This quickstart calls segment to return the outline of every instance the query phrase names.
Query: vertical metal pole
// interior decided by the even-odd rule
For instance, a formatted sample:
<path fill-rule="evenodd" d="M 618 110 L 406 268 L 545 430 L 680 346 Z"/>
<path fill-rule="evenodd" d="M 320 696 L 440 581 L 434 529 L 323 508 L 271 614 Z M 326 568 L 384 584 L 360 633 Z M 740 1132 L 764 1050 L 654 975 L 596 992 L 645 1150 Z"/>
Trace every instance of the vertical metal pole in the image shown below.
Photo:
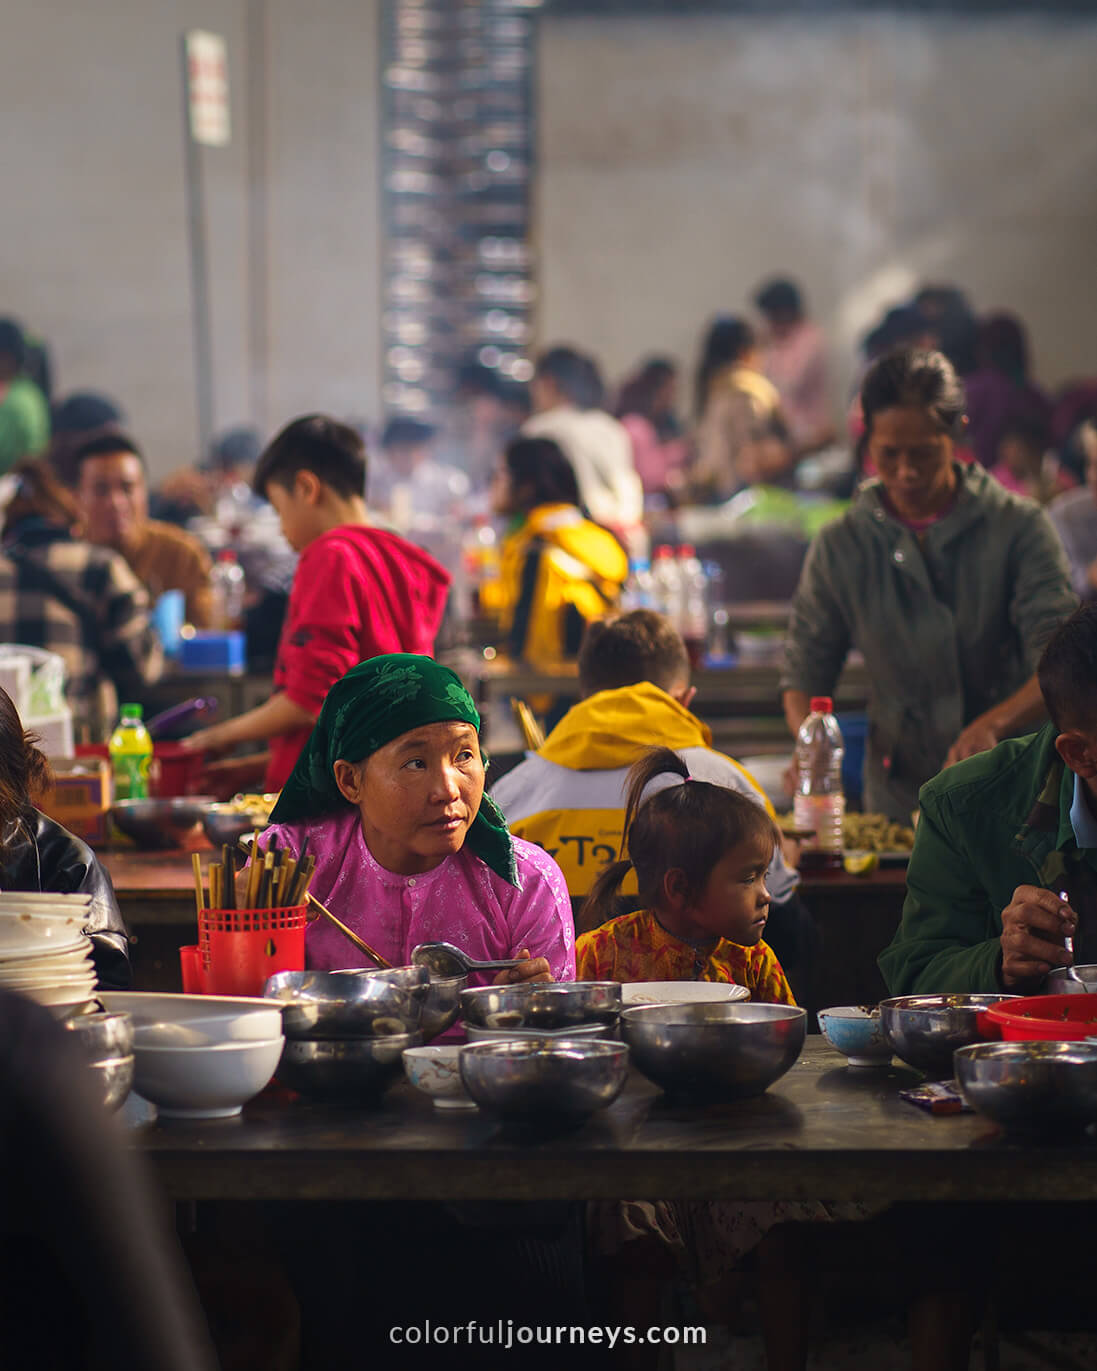
<path fill-rule="evenodd" d="M 190 125 L 188 57 L 186 35 L 180 37 L 180 59 L 184 146 L 184 183 L 188 230 L 198 434 L 201 455 L 205 456 L 213 431 L 213 397 L 212 338 L 210 310 L 206 212 L 200 148 L 192 137 Z"/>
<path fill-rule="evenodd" d="M 246 13 L 247 52 L 247 109 L 248 223 L 248 327 L 250 362 L 249 411 L 252 422 L 266 435 L 269 422 L 269 214 L 268 191 L 268 111 L 267 99 L 269 62 L 267 0 L 247 0 Z"/>

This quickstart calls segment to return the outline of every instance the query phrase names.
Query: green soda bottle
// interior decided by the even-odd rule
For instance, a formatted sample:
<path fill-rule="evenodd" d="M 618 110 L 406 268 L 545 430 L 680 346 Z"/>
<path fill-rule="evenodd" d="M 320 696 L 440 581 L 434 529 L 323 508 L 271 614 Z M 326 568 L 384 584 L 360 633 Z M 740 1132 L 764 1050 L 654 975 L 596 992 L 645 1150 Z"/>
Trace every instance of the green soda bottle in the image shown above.
<path fill-rule="evenodd" d="M 115 800 L 148 798 L 150 764 L 153 754 L 153 742 L 142 721 L 143 710 L 141 704 L 122 704 L 120 721 L 110 739 L 108 749 L 112 768 Z"/>

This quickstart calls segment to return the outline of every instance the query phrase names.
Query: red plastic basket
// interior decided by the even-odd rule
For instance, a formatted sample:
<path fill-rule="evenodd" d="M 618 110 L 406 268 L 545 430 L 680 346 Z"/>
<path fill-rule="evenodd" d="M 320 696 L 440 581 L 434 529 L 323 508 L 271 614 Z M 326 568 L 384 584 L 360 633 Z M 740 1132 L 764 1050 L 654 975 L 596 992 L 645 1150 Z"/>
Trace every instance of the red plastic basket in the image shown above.
<path fill-rule="evenodd" d="M 305 938 L 307 906 L 276 909 L 202 910 L 198 917 L 199 972 L 205 994 L 261 996 L 267 979 L 279 971 L 304 969 Z"/>

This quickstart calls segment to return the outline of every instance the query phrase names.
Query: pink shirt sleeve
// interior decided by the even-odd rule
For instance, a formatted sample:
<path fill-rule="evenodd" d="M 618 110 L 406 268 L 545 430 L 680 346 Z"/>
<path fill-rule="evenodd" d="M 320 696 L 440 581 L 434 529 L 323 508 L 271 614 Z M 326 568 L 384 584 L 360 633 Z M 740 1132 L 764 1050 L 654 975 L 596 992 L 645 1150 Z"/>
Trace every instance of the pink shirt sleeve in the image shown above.
<path fill-rule="evenodd" d="M 515 852 L 522 889 L 513 893 L 508 919 L 512 951 L 516 952 L 525 946 L 533 958 L 546 957 L 555 981 L 575 980 L 575 939 L 571 903 L 564 875 L 554 860 L 540 846 L 515 838 Z"/>

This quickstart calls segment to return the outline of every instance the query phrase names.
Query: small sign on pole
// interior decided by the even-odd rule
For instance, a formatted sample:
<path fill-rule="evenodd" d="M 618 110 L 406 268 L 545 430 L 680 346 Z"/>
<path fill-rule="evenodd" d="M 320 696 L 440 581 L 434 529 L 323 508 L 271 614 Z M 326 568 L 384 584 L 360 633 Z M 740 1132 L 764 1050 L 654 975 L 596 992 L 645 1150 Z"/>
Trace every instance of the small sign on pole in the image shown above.
<path fill-rule="evenodd" d="M 191 137 L 197 144 L 219 147 L 229 144 L 231 132 L 226 42 L 221 36 L 202 30 L 190 30 L 185 35 L 189 124 Z"/>

